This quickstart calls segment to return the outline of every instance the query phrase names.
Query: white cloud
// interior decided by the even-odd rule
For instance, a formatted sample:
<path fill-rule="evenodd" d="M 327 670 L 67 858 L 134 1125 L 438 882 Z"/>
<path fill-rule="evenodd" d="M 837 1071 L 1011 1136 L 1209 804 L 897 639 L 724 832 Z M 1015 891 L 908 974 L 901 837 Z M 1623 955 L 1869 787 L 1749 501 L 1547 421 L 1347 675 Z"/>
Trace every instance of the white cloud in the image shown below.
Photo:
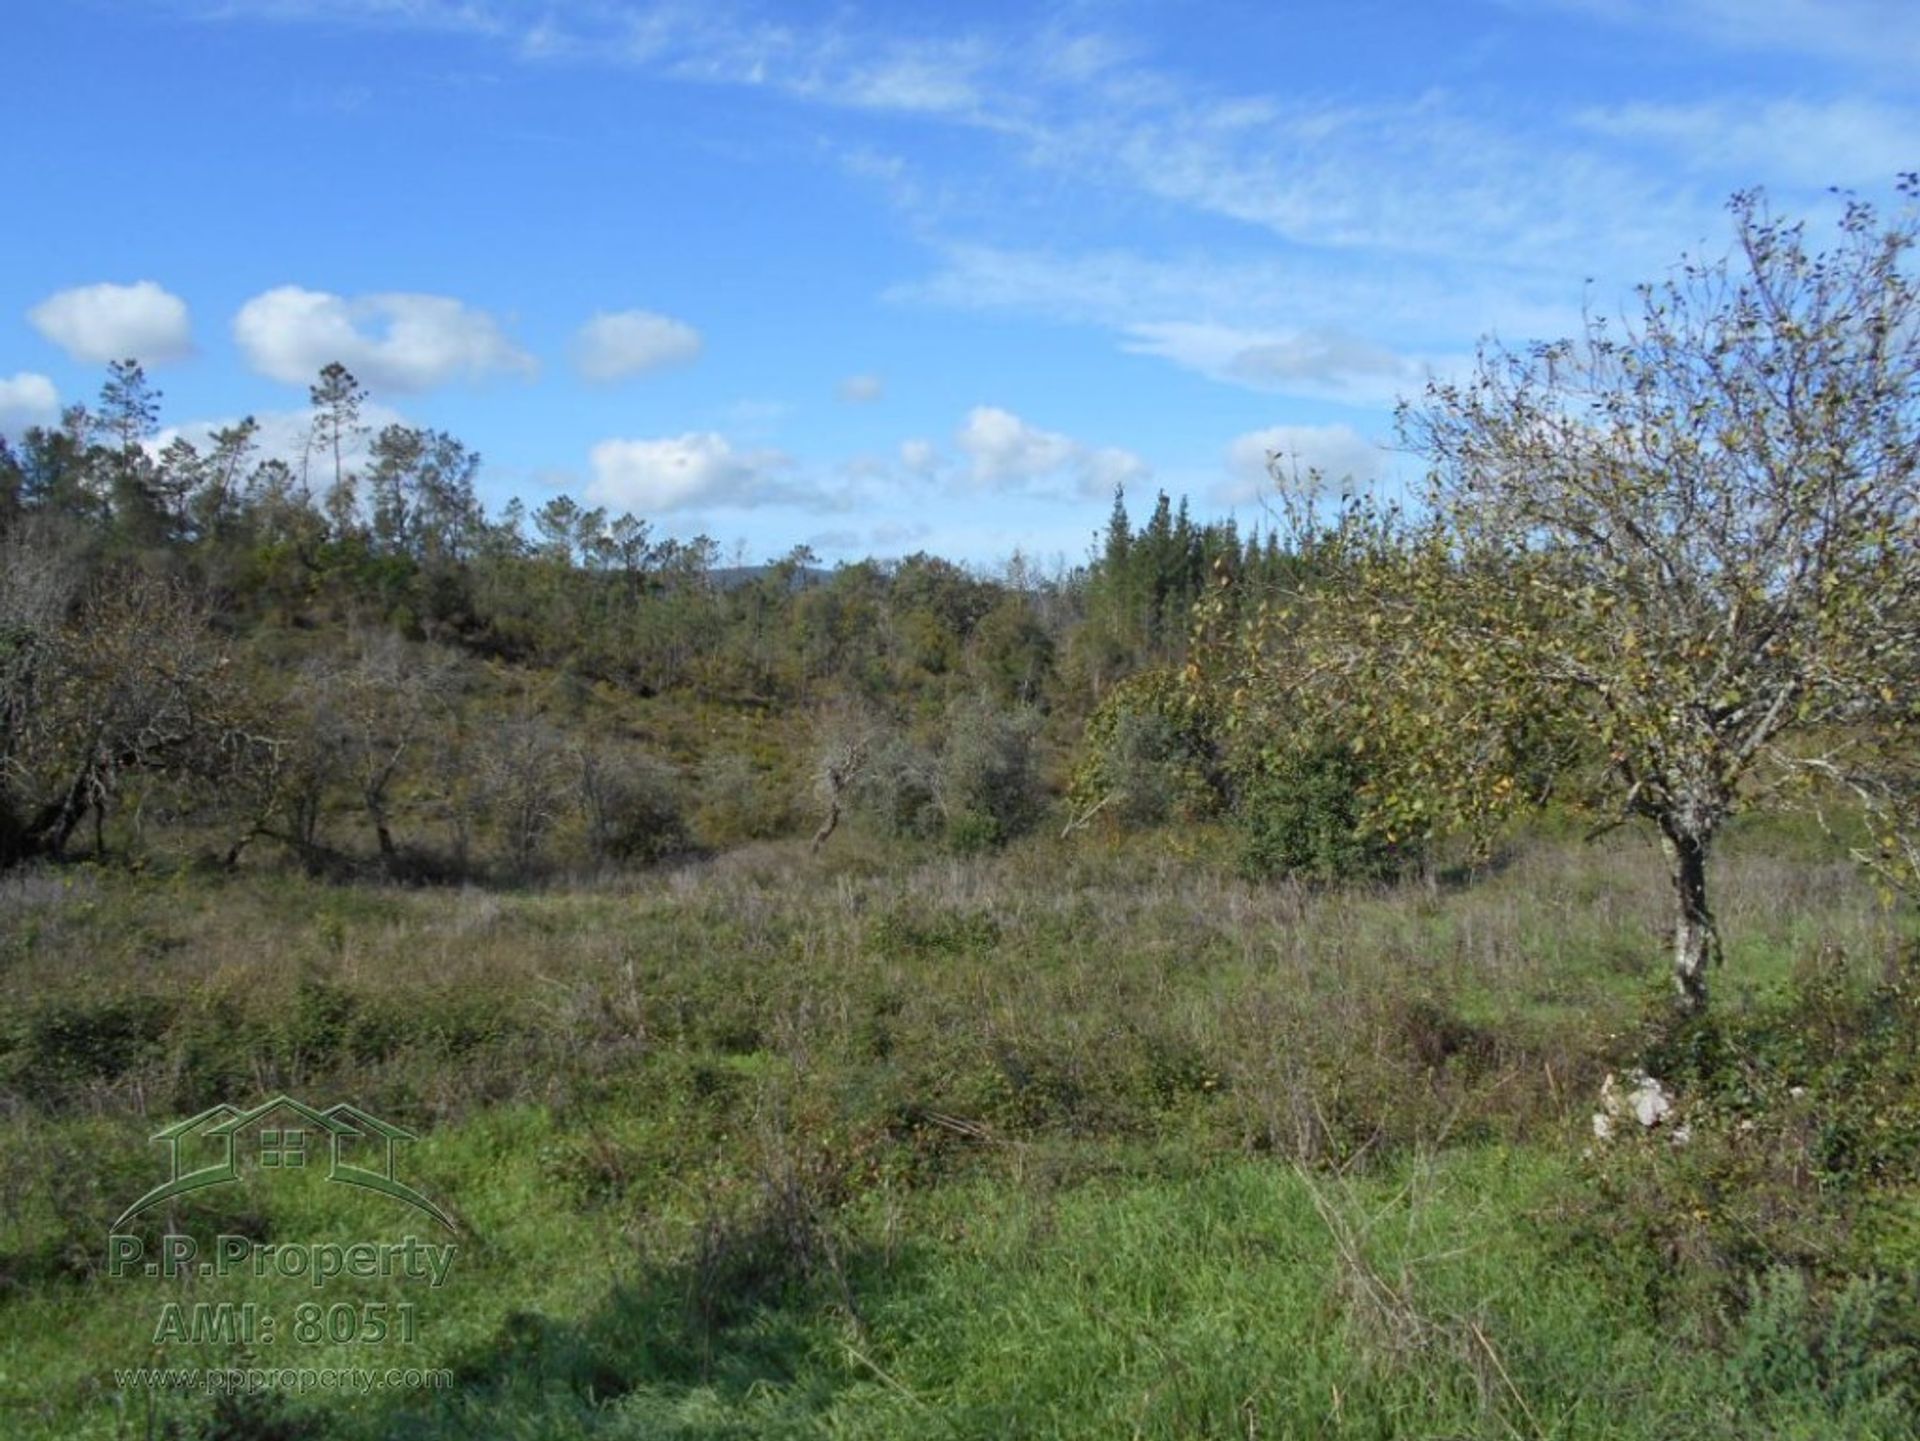
<path fill-rule="evenodd" d="M 1223 264 L 1200 257 L 1155 258 L 1114 250 L 1064 254 L 972 245 L 946 248 L 947 265 L 929 280 L 890 291 L 896 301 L 978 309 L 1025 311 L 1108 328 L 1127 351 L 1159 357 L 1219 380 L 1255 389 L 1363 404 L 1388 404 L 1397 393 L 1419 391 L 1429 366 L 1443 374 L 1457 365 L 1476 335 L 1490 330 L 1525 339 L 1577 333 L 1581 322 L 1577 287 L 1563 274 L 1487 272 L 1428 261 L 1410 269 L 1341 268 L 1319 253 Z M 1393 347 L 1350 329 L 1360 315 L 1373 335 L 1394 336 Z"/>
<path fill-rule="evenodd" d="M 10 377 L 0 379 L 0 433 L 15 433 L 37 425 L 49 425 L 59 418 L 59 403 L 57 391 L 52 381 L 46 376 L 30 372 L 20 372 Z"/>
<path fill-rule="evenodd" d="M 924 521 L 895 520 L 878 524 L 869 531 L 869 540 L 875 547 L 897 547 L 923 540 L 932 534 L 932 527 Z"/>
<path fill-rule="evenodd" d="M 613 381 L 696 360 L 703 348 L 702 335 L 693 327 L 676 319 L 641 309 L 595 314 L 576 334 L 573 351 L 575 365 L 583 376 L 593 381 Z"/>
<path fill-rule="evenodd" d="M 876 402 L 884 395 L 885 385 L 883 377 L 873 374 L 857 374 L 846 377 L 840 381 L 837 387 L 838 399 L 851 404 L 864 404 Z"/>
<path fill-rule="evenodd" d="M 1907 0 L 1559 0 L 1563 8 L 1584 11 L 1608 20 L 1690 32 L 1734 49 L 1785 51 L 1803 57 L 1821 56 L 1866 66 L 1909 70 L 1920 65 L 1920 12 Z"/>
<path fill-rule="evenodd" d="M 966 112 L 978 108 L 982 98 L 970 75 L 978 59 L 952 46 L 943 50 L 931 48 L 899 52 L 840 75 L 828 75 L 815 87 L 822 98 L 838 104 L 861 108 L 924 113 Z"/>
<path fill-rule="evenodd" d="M 1117 488 L 1143 484 L 1151 475 L 1151 469 L 1143 459 L 1133 452 L 1118 447 L 1106 447 L 1089 451 L 1084 455 L 1080 467 L 1080 488 L 1084 493 L 1105 495 Z"/>
<path fill-rule="evenodd" d="M 211 18 L 228 19 L 242 17 L 291 22 L 320 22 L 332 25 L 356 24 L 376 28 L 398 28 L 504 37 L 513 32 L 499 6 L 487 0 L 219 0 L 215 3 L 193 5 L 192 10 Z"/>
<path fill-rule="evenodd" d="M 860 533 L 854 530 L 842 528 L 819 532 L 807 537 L 804 543 L 818 554 L 851 554 L 860 544 Z"/>
<path fill-rule="evenodd" d="M 693 9 L 662 7 L 629 24 L 624 49 L 626 60 L 695 81 L 767 88 L 816 103 L 851 109 L 963 118 L 990 124 L 983 83 L 997 56 L 992 46 L 969 37 L 902 39 L 858 31 L 839 21 L 806 28 L 787 23 L 740 21 Z M 571 41 L 575 53 L 603 49 L 584 33 Z"/>
<path fill-rule="evenodd" d="M 107 282 L 59 291 L 32 308 L 27 316 L 37 330 L 76 360 L 101 364 L 131 357 L 151 365 L 181 358 L 192 351 L 190 316 L 185 302 L 149 279 L 127 285 Z"/>
<path fill-rule="evenodd" d="M 918 237 L 944 253 L 945 269 L 908 293 L 935 304 L 1001 307 L 1105 326 L 1131 347 L 1234 384 L 1356 404 L 1382 404 L 1491 330 L 1519 339 L 1577 332 L 1583 279 L 1594 276 L 1600 310 L 1630 302 L 1629 284 L 1662 273 L 1686 247 L 1727 232 L 1718 202 L 1731 184 L 1882 181 L 1911 164 L 1912 119 L 1855 75 L 1819 71 L 1819 58 L 1876 68 L 1920 65 L 1920 8 L 1910 0 L 1556 0 L 1560 7 L 1718 42 L 1807 58 L 1788 80 L 1849 98 L 1827 103 L 1745 96 L 1692 106 L 1629 106 L 1579 113 L 1587 78 L 1511 106 L 1491 92 L 1357 81 L 1308 48 L 1266 79 L 1220 84 L 1148 59 L 1085 6 L 1068 6 L 1039 21 L 896 24 L 885 13 L 842 7 L 816 17 L 677 3 L 515 7 L 474 0 L 224 0 L 254 10 L 379 12 L 391 24 L 440 24 L 471 9 L 531 63 L 620 63 L 649 78 L 727 86 L 822 105 L 901 113 L 993 137 L 991 148 L 938 145 L 912 165 L 853 140 L 814 148 L 882 187 Z M 1045 233 L 1071 242 L 1118 213 L 1134 235 L 1213 234 L 1255 241 L 1276 260 L 1249 263 L 1203 241 L 1185 253 L 1058 255 L 1017 249 L 1022 222 L 1045 216 Z M 1474 22 L 1462 29 L 1462 51 L 1501 28 Z M 1458 74 L 1453 56 L 1432 75 L 1446 85 Z M 1201 227 L 1159 225 L 1169 211 Z M 1768 84 L 1769 66 L 1741 85 Z"/>
<path fill-rule="evenodd" d="M 1381 444 L 1365 438 L 1346 424 L 1324 425 L 1280 425 L 1242 434 L 1229 443 L 1225 456 L 1229 480 L 1215 492 L 1220 501 L 1237 504 L 1274 496 L 1275 482 L 1269 468 L 1270 457 L 1278 456 L 1283 475 L 1318 473 L 1327 484 L 1336 485 L 1349 480 L 1362 490 L 1381 479 L 1387 472 L 1389 455 Z"/>
<path fill-rule="evenodd" d="M 253 297 L 241 307 L 232 324 L 235 339 L 256 371 L 289 384 L 311 384 L 324 366 L 338 360 L 370 387 L 400 391 L 424 391 L 456 379 L 475 379 L 498 373 L 532 374 L 536 368 L 533 358 L 512 344 L 492 315 L 448 297 L 409 293 L 384 293 L 352 298 L 285 285 Z"/>
<path fill-rule="evenodd" d="M 939 460 L 937 447 L 930 441 L 922 438 L 912 438 L 901 442 L 898 453 L 901 463 L 910 473 L 922 477 L 930 476 L 938 468 Z"/>
<path fill-rule="evenodd" d="M 1372 405 L 1386 404 L 1418 389 L 1425 373 L 1419 364 L 1373 343 L 1336 331 L 1258 332 L 1205 323 L 1171 322 L 1129 326 L 1130 340 L 1122 347 L 1132 353 L 1154 355 L 1215 378 L 1257 390 Z"/>
<path fill-rule="evenodd" d="M 1080 452 L 1078 445 L 1065 435 L 1036 428 L 1005 409 L 982 406 L 971 410 L 955 438 L 960 449 L 971 457 L 973 479 L 985 485 L 1020 483 L 1053 474 L 1069 466 Z"/>
<path fill-rule="evenodd" d="M 932 535 L 932 527 L 924 521 L 890 521 L 879 523 L 863 531 L 853 528 L 840 528 L 819 532 L 808 537 L 807 544 L 821 554 L 847 559 L 901 554 L 907 547 Z"/>
<path fill-rule="evenodd" d="M 1051 140 L 1056 165 L 1084 168 L 1115 183 L 1206 213 L 1260 227 L 1290 242 L 1388 258 L 1471 259 L 1489 265 L 1566 265 L 1569 254 L 1599 256 L 1609 247 L 1634 246 L 1651 223 L 1667 234 L 1699 213 L 1635 168 L 1547 134 L 1490 124 L 1436 93 L 1359 108 L 1300 101 L 1266 109 L 1264 102 L 1166 103 L 1128 108 L 1065 125 Z"/>
<path fill-rule="evenodd" d="M 594 502 L 645 514 L 670 512 L 700 506 L 739 506 L 797 498 L 780 482 L 777 473 L 789 463 L 779 452 L 739 452 L 718 432 L 692 432 L 673 437 L 603 440 L 590 450 L 592 475 L 587 494 Z"/>
<path fill-rule="evenodd" d="M 218 13 L 278 20 L 383 25 L 398 29 L 461 31 L 507 43 L 524 60 L 543 64 L 567 60 L 615 61 L 654 69 L 688 81 L 763 87 L 822 104 L 884 112 L 976 115 L 987 107 L 981 81 L 998 56 L 994 46 L 970 37 L 887 38 L 843 19 L 811 26 L 728 13 L 728 8 L 667 3 L 645 7 L 605 4 L 511 7 L 470 0 L 222 0 Z"/>
<path fill-rule="evenodd" d="M 1044 430 L 1001 408 L 982 405 L 970 411 L 955 436 L 956 445 L 970 459 L 968 479 L 981 488 L 1012 490 L 1057 487 L 1063 482 L 1079 494 L 1094 495 L 1146 479 L 1151 470 L 1137 454 L 1117 448 L 1092 448 L 1063 434 Z"/>
<path fill-rule="evenodd" d="M 1835 184 L 1879 185 L 1913 164 L 1913 136 L 1920 131 L 1920 113 L 1854 96 L 1821 103 L 1793 99 L 1764 102 L 1713 101 L 1689 104 L 1636 103 L 1580 111 L 1577 122 L 1594 133 L 1654 147 L 1662 157 L 1675 157 L 1696 170 L 1720 171 L 1736 186 L 1752 175 L 1769 175 L 1808 186 Z"/>

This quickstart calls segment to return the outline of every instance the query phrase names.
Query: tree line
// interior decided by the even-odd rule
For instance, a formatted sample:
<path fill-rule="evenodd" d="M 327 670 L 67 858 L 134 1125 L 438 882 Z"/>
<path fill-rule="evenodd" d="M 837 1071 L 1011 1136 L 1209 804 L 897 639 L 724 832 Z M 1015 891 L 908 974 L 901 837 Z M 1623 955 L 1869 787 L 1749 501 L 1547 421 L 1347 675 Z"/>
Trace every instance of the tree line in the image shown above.
<path fill-rule="evenodd" d="M 593 858 L 659 854 L 686 837 L 664 781 L 676 772 L 709 798 L 710 830 L 733 839 L 777 832 L 812 800 L 750 801 L 755 786 L 805 790 L 807 765 L 700 743 L 611 759 L 565 731 L 585 722 L 552 715 L 554 689 L 605 687 L 686 717 L 698 709 L 785 726 L 823 754 L 846 715 L 891 730 L 895 795 L 883 808 L 906 828 L 1001 838 L 1034 822 L 1045 796 L 1040 751 L 1069 746 L 1083 716 L 1119 678 L 1183 654 L 1187 615 L 1211 574 L 1277 574 L 1276 544 L 1192 520 L 1164 494 L 1137 528 L 1118 493 L 1101 546 L 1082 564 L 1045 574 L 1018 556 L 996 575 L 924 554 L 824 568 L 805 546 L 764 564 L 729 563 L 711 538 L 665 536 L 650 521 L 557 496 L 530 510 L 516 499 L 491 516 L 476 493 L 482 458 L 456 437 L 430 428 L 362 423 L 367 393 L 341 364 L 327 365 L 309 391 L 311 423 L 295 455 L 268 453 L 253 419 L 161 443 L 161 395 L 135 359 L 111 364 L 96 401 L 0 446 L 0 859 L 62 858 L 84 837 L 101 854 L 128 787 L 192 794 L 173 810 L 225 814 L 229 860 L 266 835 L 318 864 L 343 814 L 358 813 L 383 865 L 400 868 L 395 816 L 431 790 L 442 852 L 463 858 L 477 825 L 523 867 L 555 825 L 552 795 L 571 790 L 570 819 Z M 464 727 L 519 753 L 509 758 L 453 743 Z M 956 780 L 962 751 L 1000 782 Z M 639 812 L 655 834 L 642 838 L 608 808 Z M 490 708 L 512 711 L 501 726 L 480 723 Z M 425 777 L 429 761 L 468 774 Z M 971 750 L 945 732 L 971 726 Z"/>

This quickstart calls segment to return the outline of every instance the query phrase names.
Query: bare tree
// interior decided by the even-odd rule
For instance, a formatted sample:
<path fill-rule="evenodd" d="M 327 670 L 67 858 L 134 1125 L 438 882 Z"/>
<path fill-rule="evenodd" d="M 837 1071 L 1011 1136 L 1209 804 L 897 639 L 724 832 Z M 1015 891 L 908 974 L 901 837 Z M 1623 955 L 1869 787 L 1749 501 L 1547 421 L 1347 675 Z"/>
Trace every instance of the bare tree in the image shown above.
<path fill-rule="evenodd" d="M 860 781 L 882 741 L 885 727 L 869 708 L 852 701 L 838 701 L 819 710 L 813 719 L 814 788 L 826 811 L 811 839 L 810 850 L 816 854 L 839 827 L 850 790 Z"/>
<path fill-rule="evenodd" d="M 89 590 L 76 615 L 56 630 L 49 629 L 61 588 L 57 561 L 43 561 L 41 568 L 8 569 L 0 600 L 17 622 L 9 627 L 0 781 L 6 818 L 0 829 L 0 858 L 11 861 L 35 855 L 62 856 L 81 821 L 92 815 L 99 846 L 105 817 L 125 775 L 139 771 L 223 775 L 248 737 L 248 701 L 208 623 L 207 604 L 186 585 L 133 572 L 105 576 Z"/>
<path fill-rule="evenodd" d="M 568 795 L 569 754 L 562 736 L 547 720 L 529 711 L 489 729 L 477 748 L 478 782 L 483 807 L 498 828 L 503 850 L 513 874 L 524 877 L 530 873 L 548 834 L 563 814 Z"/>
<path fill-rule="evenodd" d="M 398 867 L 398 850 L 392 831 L 394 796 L 411 754 L 423 743 L 432 725 L 445 714 L 455 681 L 455 659 L 450 653 L 428 646 L 411 645 L 388 631 L 359 636 L 350 655 L 317 676 L 327 700 L 341 761 L 374 832 L 382 863 L 391 871 Z"/>

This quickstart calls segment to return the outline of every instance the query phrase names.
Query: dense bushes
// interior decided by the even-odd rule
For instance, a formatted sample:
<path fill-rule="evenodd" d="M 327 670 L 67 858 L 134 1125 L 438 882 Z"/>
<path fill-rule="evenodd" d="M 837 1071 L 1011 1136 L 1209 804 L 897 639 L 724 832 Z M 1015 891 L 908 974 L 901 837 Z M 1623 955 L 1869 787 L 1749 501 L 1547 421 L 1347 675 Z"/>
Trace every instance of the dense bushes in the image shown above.
<path fill-rule="evenodd" d="M 1029 831 L 1044 810 L 1045 792 L 1039 772 L 1037 748 L 1041 714 L 1027 706 L 1004 707 L 984 696 L 965 696 L 950 704 L 938 723 L 922 739 L 897 728 L 878 727 L 866 743 L 858 770 L 847 789 L 854 814 L 884 835 L 938 840 L 962 854 L 992 848 Z"/>
<path fill-rule="evenodd" d="M 1088 722 L 1067 798 L 1077 827 L 1099 818 L 1108 826 L 1145 826 L 1224 815 L 1231 825 L 1243 871 L 1253 877 L 1289 875 L 1320 882 L 1386 875 L 1405 859 L 1405 849 L 1388 840 L 1367 815 L 1367 767 L 1344 740 L 1308 732 L 1234 731 L 1208 685 L 1193 676 L 1158 669 L 1138 674 L 1114 686 Z"/>
<path fill-rule="evenodd" d="M 999 844 L 1027 830 L 1037 818 L 1042 805 L 1034 748 L 1038 717 L 1031 709 L 1003 709 L 984 699 L 968 699 L 950 708 L 935 768 L 934 802 L 946 841 L 959 851 L 975 850 Z"/>
<path fill-rule="evenodd" d="M 1071 782 L 1068 800 L 1078 816 L 1103 813 L 1124 824 L 1149 825 L 1176 819 L 1191 820 L 1214 814 L 1227 799 L 1218 716 L 1198 693 L 1173 672 L 1152 669 L 1114 685 L 1089 720 L 1081 744 L 1081 756 Z"/>
<path fill-rule="evenodd" d="M 1675 1096 L 1675 1111 L 1662 1128 L 1594 1144 L 1588 1153 L 1583 1181 L 1551 1223 L 1565 1246 L 1606 1258 L 1623 1303 L 1701 1319 L 1729 1353 L 1745 1399 L 1775 1434 L 1821 1434 L 1819 1397 L 1838 1415 L 1903 1416 L 1920 1380 L 1920 1240 L 1910 1218 L 1920 1170 L 1920 957 L 1911 951 L 1879 985 L 1863 991 L 1828 959 L 1806 968 L 1788 994 L 1750 1010 L 1677 1020 L 1659 1003 L 1640 1043 L 1640 1060 Z"/>
<path fill-rule="evenodd" d="M 658 536 L 647 521 L 558 498 L 488 516 L 475 496 L 479 457 L 443 433 L 387 426 L 358 475 L 339 454 L 323 492 L 270 453 L 252 422 L 154 449 L 161 400 L 134 361 L 113 366 L 99 403 L 0 446 L 0 758 L 0 865 L 90 842 L 104 857 L 180 840 L 237 864 L 279 843 L 313 874 L 530 879 L 582 861 L 601 866 L 653 860 L 695 839 L 715 848 L 779 837 L 816 823 L 807 778 L 788 750 L 799 715 L 836 702 L 869 706 L 899 727 L 847 803 L 889 834 L 928 838 L 965 852 L 999 845 L 1033 827 L 1060 778 L 1043 760 L 1074 744 L 1088 709 L 1109 693 L 1088 747 L 1126 825 L 1212 814 L 1223 797 L 1214 744 L 1174 711 L 1166 682 L 1186 646 L 1189 607 L 1210 586 L 1238 607 L 1290 566 L 1274 535 L 1243 539 L 1231 523 L 1199 523 L 1165 494 L 1137 527 L 1117 494 L 1099 556 L 1046 574 L 1016 557 L 997 577 L 923 553 L 825 569 L 804 546 L 766 565 L 724 564 L 712 539 Z M 627 785 L 578 753 L 609 733 L 640 740 L 658 757 Z M 137 738 L 90 759 L 53 754 L 90 714 Z M 337 364 L 321 377 L 338 424 L 365 395 Z M 119 804 L 121 790 L 176 787 L 166 808 Z M 131 675 L 137 700 L 186 682 L 119 724 Z M 154 711 L 192 713 L 188 732 L 155 722 Z M 589 705 L 553 704 L 567 689 L 596 692 Z M 132 603 L 84 606 L 75 598 L 95 594 Z"/>
<path fill-rule="evenodd" d="M 1243 870 L 1254 876 L 1287 874 L 1318 881 L 1364 878 L 1389 873 L 1402 858 L 1402 851 L 1371 825 L 1365 813 L 1366 769 L 1344 742 L 1308 742 L 1276 747 L 1250 766 L 1235 801 L 1234 818 Z"/>
<path fill-rule="evenodd" d="M 688 839 L 679 778 L 668 763 L 635 748 L 583 747 L 577 758 L 579 788 L 589 854 L 602 863 L 651 862 L 683 849 Z"/>

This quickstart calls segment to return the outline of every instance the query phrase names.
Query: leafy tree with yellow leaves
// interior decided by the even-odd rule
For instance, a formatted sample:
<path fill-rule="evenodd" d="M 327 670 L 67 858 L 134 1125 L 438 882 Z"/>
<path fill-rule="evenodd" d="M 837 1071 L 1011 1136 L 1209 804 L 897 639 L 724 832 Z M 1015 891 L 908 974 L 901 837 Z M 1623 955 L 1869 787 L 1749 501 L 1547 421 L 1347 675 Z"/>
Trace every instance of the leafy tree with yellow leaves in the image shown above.
<path fill-rule="evenodd" d="M 1370 823 L 1392 833 L 1486 824 L 1551 791 L 1612 821 L 1645 821 L 1658 832 L 1674 882 L 1673 977 L 1684 1005 L 1703 1007 L 1720 943 L 1708 894 L 1713 844 L 1731 815 L 1819 777 L 1853 776 L 1913 710 L 1920 662 L 1920 310 L 1909 270 L 1920 178 L 1905 176 L 1900 219 L 1849 200 L 1832 250 L 1809 251 L 1803 225 L 1776 220 L 1756 193 L 1731 201 L 1739 242 L 1724 259 L 1684 262 L 1668 282 L 1639 289 L 1639 314 L 1620 326 L 1592 317 L 1580 337 L 1514 351 L 1486 343 L 1469 379 L 1434 383 L 1399 415 L 1403 438 L 1430 462 L 1426 503 L 1413 518 L 1354 504 L 1330 524 L 1303 528 L 1314 583 L 1268 610 L 1240 639 L 1228 669 L 1245 717 L 1311 710 L 1368 753 Z"/>

